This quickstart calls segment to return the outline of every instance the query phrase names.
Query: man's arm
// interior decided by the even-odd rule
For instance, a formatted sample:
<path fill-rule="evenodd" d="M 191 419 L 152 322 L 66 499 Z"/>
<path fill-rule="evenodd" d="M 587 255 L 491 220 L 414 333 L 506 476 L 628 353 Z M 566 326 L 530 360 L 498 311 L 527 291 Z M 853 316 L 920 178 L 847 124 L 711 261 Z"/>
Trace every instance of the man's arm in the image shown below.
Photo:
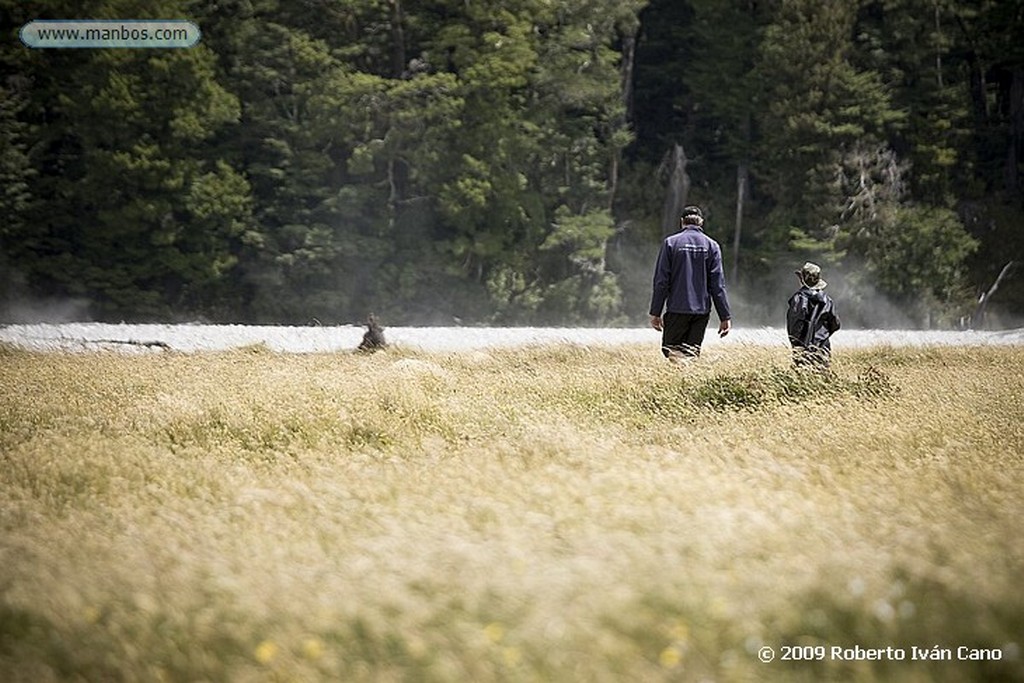
<path fill-rule="evenodd" d="M 652 326 L 660 330 L 660 320 L 671 285 L 671 266 L 669 250 L 665 241 L 661 246 L 656 264 L 653 281 L 652 298 L 649 313 L 652 319 Z M 654 318 L 659 320 L 656 326 Z"/>
<path fill-rule="evenodd" d="M 732 319 L 725 285 L 725 281 L 721 250 L 717 243 L 712 242 L 709 254 L 707 276 L 708 290 L 714 304 L 716 311 L 721 322 L 719 330 L 720 337 L 728 333 L 729 326 L 725 327 L 723 334 L 723 326 Z"/>

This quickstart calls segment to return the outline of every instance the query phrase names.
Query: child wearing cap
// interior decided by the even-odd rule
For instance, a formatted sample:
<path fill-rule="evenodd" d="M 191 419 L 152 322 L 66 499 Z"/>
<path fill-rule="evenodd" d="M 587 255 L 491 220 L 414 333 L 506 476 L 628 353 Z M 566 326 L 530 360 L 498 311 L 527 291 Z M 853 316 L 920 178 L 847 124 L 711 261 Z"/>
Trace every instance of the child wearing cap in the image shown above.
<path fill-rule="evenodd" d="M 794 363 L 798 366 L 808 366 L 820 368 L 829 368 L 831 355 L 830 336 L 840 329 L 841 323 L 832 299 L 823 291 L 828 284 L 821 278 L 821 267 L 808 261 L 800 270 L 795 271 L 801 283 L 800 289 L 791 296 L 788 303 L 787 320 L 787 330 L 794 356 Z"/>

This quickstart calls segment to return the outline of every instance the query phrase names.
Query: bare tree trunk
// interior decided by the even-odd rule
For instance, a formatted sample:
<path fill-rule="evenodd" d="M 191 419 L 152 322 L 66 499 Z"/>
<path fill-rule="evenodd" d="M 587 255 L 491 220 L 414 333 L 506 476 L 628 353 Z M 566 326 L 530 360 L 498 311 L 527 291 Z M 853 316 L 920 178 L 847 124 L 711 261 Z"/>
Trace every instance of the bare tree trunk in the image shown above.
<path fill-rule="evenodd" d="M 1010 140 L 1008 146 L 1005 173 L 1005 180 L 1008 192 L 1017 197 L 1021 192 L 1020 163 L 1021 157 L 1024 152 L 1024 68 L 1016 65 L 1012 70 L 1012 78 L 1008 96 L 1009 100 L 1010 124 Z"/>
<path fill-rule="evenodd" d="M 390 27 L 392 42 L 392 77 L 396 78 L 400 78 L 405 70 L 406 66 L 406 50 L 404 34 L 404 15 L 400 0 L 389 0 L 390 10 L 391 8 Z"/>
<path fill-rule="evenodd" d="M 675 143 L 662 168 L 667 167 L 669 178 L 663 213 L 663 234 L 673 233 L 678 229 L 681 211 L 686 204 L 691 182 L 686 170 L 688 160 L 681 144 Z"/>
<path fill-rule="evenodd" d="M 608 191 L 607 209 L 610 215 L 613 215 L 614 204 L 617 191 L 620 160 L 621 155 L 618 149 L 613 148 L 609 168 Z"/>
<path fill-rule="evenodd" d="M 634 87 L 634 75 L 636 44 L 636 34 L 623 36 L 622 56 L 621 79 L 622 96 L 626 120 L 632 123 L 634 115 L 634 101 L 633 97 Z"/>
<path fill-rule="evenodd" d="M 971 318 L 971 328 L 976 329 L 984 325 L 984 319 L 988 304 L 992 296 L 998 289 L 1001 282 L 1005 277 L 1016 262 L 1010 261 L 1004 265 L 996 279 L 987 291 L 980 295 L 975 311 Z"/>
<path fill-rule="evenodd" d="M 390 229 L 394 229 L 397 213 L 397 207 L 399 199 L 399 192 L 395 158 L 390 156 L 387 166 L 388 173 L 389 195 L 387 201 L 387 205 L 388 225 Z"/>
<path fill-rule="evenodd" d="M 737 167 L 737 198 L 733 250 L 732 276 L 735 280 L 739 271 L 739 258 L 742 229 L 744 204 L 747 192 L 747 188 L 749 173 L 748 166 L 744 163 L 740 163 Z"/>
<path fill-rule="evenodd" d="M 633 32 L 622 36 L 621 94 L 624 114 L 623 124 L 628 125 L 633 119 L 633 91 L 636 42 L 636 33 L 639 29 L 639 25 Z M 609 192 L 607 208 L 610 214 L 612 213 L 617 192 L 621 155 L 621 149 L 613 149 L 609 172 Z"/>
<path fill-rule="evenodd" d="M 739 271 L 740 249 L 742 234 L 744 208 L 749 191 L 750 171 L 748 161 L 745 157 L 747 152 L 752 146 L 752 116 L 748 111 L 743 117 L 741 124 L 742 141 L 744 152 L 741 153 L 740 159 L 737 164 L 737 199 L 733 251 L 733 278 L 737 278 Z M 755 11 L 752 5 L 748 8 L 751 12 Z"/>
<path fill-rule="evenodd" d="M 986 95 L 986 87 L 985 70 L 976 48 L 976 40 L 961 17 L 957 15 L 956 20 L 967 42 L 968 50 L 966 55 L 970 66 L 969 78 L 971 99 L 975 115 L 980 125 L 987 125 L 989 117 L 988 99 Z"/>

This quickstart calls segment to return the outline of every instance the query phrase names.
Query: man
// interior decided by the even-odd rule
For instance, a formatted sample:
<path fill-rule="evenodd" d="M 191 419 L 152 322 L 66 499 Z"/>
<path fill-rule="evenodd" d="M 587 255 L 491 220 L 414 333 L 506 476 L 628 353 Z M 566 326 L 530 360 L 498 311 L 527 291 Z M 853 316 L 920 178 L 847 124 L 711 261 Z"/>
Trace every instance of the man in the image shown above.
<path fill-rule="evenodd" d="M 699 356 L 713 302 L 720 321 L 718 332 L 720 337 L 726 336 L 731 328 L 731 316 L 725 285 L 721 249 L 718 243 L 703 232 L 704 219 L 702 210 L 696 206 L 687 206 L 682 211 L 680 231 L 669 236 L 663 241 L 658 257 L 654 275 L 650 317 L 652 328 L 662 332 L 662 352 L 669 359 Z"/>
<path fill-rule="evenodd" d="M 828 284 L 821 278 L 821 267 L 808 261 L 800 270 L 795 271 L 801 283 L 800 289 L 789 298 L 787 316 L 787 330 L 794 356 L 794 363 L 798 366 L 806 366 L 821 369 L 829 368 L 830 362 L 830 336 L 840 329 L 841 323 L 832 299 L 823 291 Z"/>

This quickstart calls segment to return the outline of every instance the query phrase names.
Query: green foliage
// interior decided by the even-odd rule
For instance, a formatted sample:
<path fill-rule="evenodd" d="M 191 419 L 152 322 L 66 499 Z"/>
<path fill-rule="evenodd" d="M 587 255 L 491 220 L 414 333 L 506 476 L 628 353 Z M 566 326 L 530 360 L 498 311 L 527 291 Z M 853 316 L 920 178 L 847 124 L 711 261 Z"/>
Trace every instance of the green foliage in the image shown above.
<path fill-rule="evenodd" d="M 846 396 L 857 398 L 892 397 L 897 390 L 885 374 L 874 368 L 858 377 L 848 378 L 836 373 L 794 369 L 770 368 L 733 374 L 718 374 L 698 383 L 687 392 L 690 402 L 699 407 L 705 407 L 717 410 L 758 409 L 767 406 L 816 400 L 834 400 Z"/>
<path fill-rule="evenodd" d="M 602 272 L 604 263 L 606 243 L 613 233 L 612 217 L 602 210 L 592 212 L 583 216 L 573 215 L 567 207 L 561 206 L 555 213 L 555 223 L 552 231 L 541 246 L 541 250 L 554 250 L 560 248 L 568 252 L 568 260 L 582 270 L 590 272 Z"/>
<path fill-rule="evenodd" d="M 695 0 L 680 4 L 655 0 L 645 9 L 636 97 L 642 157 L 627 168 L 631 218 L 653 215 L 661 206 L 633 188 L 653 179 L 650 169 L 674 142 L 683 143 L 690 161 L 691 197 L 709 209 L 711 231 L 729 227 L 735 206 L 738 175 L 751 171 L 744 204 L 740 272 L 729 276 L 744 298 L 769 308 L 780 297 L 775 284 L 801 260 L 813 258 L 843 273 L 840 290 L 860 300 L 884 298 L 909 309 L 901 320 L 947 325 L 963 302 L 968 280 L 989 280 L 1002 264 L 976 258 L 969 272 L 964 258 L 972 249 L 953 247 L 934 270 L 927 249 L 892 248 L 904 257 L 921 260 L 908 267 L 934 278 L 934 294 L 917 284 L 915 295 L 873 276 L 886 270 L 883 254 L 847 238 L 862 232 L 853 213 L 879 211 L 911 216 L 919 212 L 954 210 L 968 221 L 970 202 L 1013 177 L 1021 162 L 1020 131 L 1004 114 L 1021 104 L 1011 90 L 1020 51 L 1005 42 L 1020 29 L 1013 10 L 1004 4 L 899 0 L 845 4 L 795 1 L 725 5 Z M 1007 210 L 1020 217 L 1019 191 Z M 976 238 L 995 239 L 993 232 L 974 231 Z M 1001 85 L 991 85 L 991 75 L 998 73 Z M 955 228 L 936 227 L 951 236 Z"/>
<path fill-rule="evenodd" d="M 239 102 L 215 81 L 213 52 L 203 46 L 189 50 L 82 50 L 74 57 L 52 49 L 19 58 L 24 62 L 24 116 L 34 132 L 28 158 L 33 200 L 5 242 L 5 248 L 40 294 L 86 296 L 96 300 L 99 312 L 124 317 L 167 316 L 173 308 L 201 309 L 215 298 L 233 262 L 231 240 L 246 219 L 244 212 L 226 220 L 215 217 L 219 209 L 209 205 L 210 193 L 239 192 L 241 197 L 217 199 L 229 212 L 247 201 L 245 182 L 216 185 L 210 180 L 227 178 L 233 171 L 206 155 L 202 145 L 239 118 Z M 181 3 L 169 2 L 148 9 L 161 17 L 181 15 Z M 120 15 L 114 6 L 97 9 L 95 16 Z"/>
<path fill-rule="evenodd" d="M 832 170 L 842 148 L 853 144 L 885 139 L 887 128 L 902 118 L 902 113 L 893 107 L 889 90 L 876 72 L 858 69 L 850 60 L 855 13 L 853 5 L 785 0 L 774 22 L 765 29 L 759 64 L 759 77 L 765 84 L 766 109 L 761 116 L 762 141 L 756 169 L 785 213 L 795 211 L 814 231 L 835 221 L 827 200 Z"/>
<path fill-rule="evenodd" d="M 34 174 L 27 155 L 27 140 L 28 126 L 17 118 L 25 105 L 25 97 L 23 93 L 19 93 L 0 86 L 0 188 L 0 212 L 5 218 L 0 234 L 0 238 L 10 233 L 16 232 L 23 224 L 25 211 L 32 199 L 29 182 Z"/>
<path fill-rule="evenodd" d="M 20 242 L 26 238 L 26 215 L 33 199 L 29 184 L 35 173 L 29 162 L 27 151 L 28 126 L 18 117 L 26 102 L 25 95 L 0 85 L 0 217 L 0 272 L 0 302 L 15 298 L 19 275 L 14 273 L 10 253 L 22 251 Z"/>
<path fill-rule="evenodd" d="M 0 258 L 5 272 L 0 297 L 11 301 L 17 288 L 37 296 L 88 297 L 99 317 L 164 319 L 199 315 L 217 319 L 289 322 L 357 320 L 372 309 L 392 321 L 637 321 L 643 316 L 664 201 L 665 152 L 680 143 L 688 154 L 692 201 L 706 206 L 709 234 L 730 246 L 740 177 L 748 181 L 739 225 L 740 271 L 727 278 L 751 287 L 750 298 L 774 297 L 775 274 L 810 256 L 850 272 L 849 285 L 872 284 L 922 322 L 950 314 L 966 290 L 988 285 L 1001 238 L 972 226 L 979 250 L 953 226 L 950 210 L 970 222 L 979 204 L 1019 222 L 1024 126 L 1020 117 L 1024 63 L 1018 6 L 989 0 L 869 0 L 848 4 L 792 0 L 737 4 L 698 0 L 515 0 L 501 4 L 367 0 L 297 5 L 275 1 L 118 0 L 42 4 L 0 0 L 7 41 L 0 45 L 0 214 Z M 33 18 L 190 18 L 203 29 L 203 42 L 190 50 L 28 50 L 17 39 L 17 28 Z M 933 238 L 945 247 L 937 262 L 925 244 Z M 905 259 L 910 278 L 895 277 L 895 260 Z"/>
<path fill-rule="evenodd" d="M 555 315 L 568 313 L 569 319 L 607 321 L 613 318 L 620 308 L 621 292 L 615 275 L 606 270 L 606 247 L 614 232 L 612 217 L 604 210 L 593 211 L 583 216 L 574 215 L 563 205 L 555 213 L 556 220 L 551 231 L 540 247 L 541 251 L 558 257 L 564 277 L 551 285 L 545 297 L 547 303 L 545 307 Z"/>
<path fill-rule="evenodd" d="M 932 207 L 900 207 L 878 223 L 877 230 L 856 237 L 856 248 L 866 255 L 870 264 L 868 271 L 879 287 L 902 305 L 908 316 L 922 322 L 930 314 L 942 311 L 941 303 L 953 308 L 945 312 L 955 320 L 955 313 L 965 313 L 955 307 L 963 304 L 964 262 L 977 248 L 978 242 L 965 231 L 957 215 L 948 209 Z"/>
<path fill-rule="evenodd" d="M 888 400 L 898 396 L 899 389 L 886 373 L 872 365 L 851 376 L 847 369 L 823 371 L 790 367 L 769 366 L 739 371 L 718 371 L 695 378 L 674 378 L 670 381 L 653 383 L 640 389 L 630 389 L 618 401 L 632 404 L 643 412 L 659 418 L 678 419 L 693 414 L 693 410 L 730 411 L 760 411 L 776 409 L 780 406 L 827 402 Z"/>
<path fill-rule="evenodd" d="M 903 310 L 903 317 L 919 323 L 930 323 L 932 317 L 945 316 L 948 323 L 965 311 L 956 309 L 964 304 L 964 265 L 979 243 L 968 234 L 956 213 L 946 208 L 916 205 L 907 201 L 907 165 L 899 162 L 891 150 L 883 146 L 872 148 L 859 144 L 846 152 L 836 171 L 835 204 L 841 221 L 834 227 L 829 241 L 815 244 L 804 236 L 793 243 L 817 247 L 820 252 L 830 250 L 841 259 L 864 264 L 864 268 L 849 280 L 854 288 L 865 286 L 884 293 Z"/>
<path fill-rule="evenodd" d="M 957 170 L 970 160 L 969 146 L 970 123 L 964 71 L 951 59 L 958 37 L 958 25 L 963 10 L 954 6 L 961 3 L 938 3 L 925 0 L 899 0 L 895 1 L 867 3 L 862 13 L 858 36 L 860 62 L 879 73 L 886 82 L 900 85 L 892 90 L 894 103 L 907 114 L 906 121 L 892 132 L 892 139 L 915 172 L 908 177 L 914 197 L 929 204 L 946 205 L 958 195 L 955 181 L 964 176 Z"/>

